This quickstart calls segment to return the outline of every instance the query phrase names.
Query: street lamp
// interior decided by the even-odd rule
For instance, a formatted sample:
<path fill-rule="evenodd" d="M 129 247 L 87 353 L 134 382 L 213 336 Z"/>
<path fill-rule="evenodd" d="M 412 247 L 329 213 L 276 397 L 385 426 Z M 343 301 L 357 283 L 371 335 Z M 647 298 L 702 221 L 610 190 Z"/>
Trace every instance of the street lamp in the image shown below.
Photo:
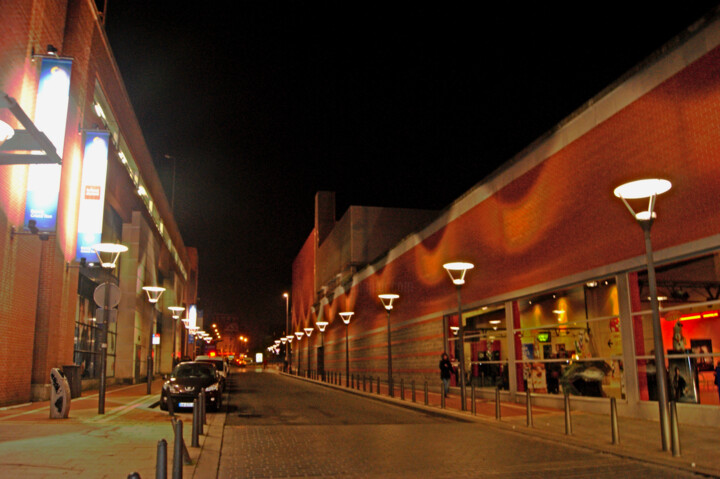
<path fill-rule="evenodd" d="M 98 395 L 98 414 L 105 414 L 105 408 L 106 379 L 107 357 L 108 327 L 110 316 L 110 307 L 111 283 L 107 282 L 100 286 L 104 285 L 103 318 L 103 322 L 101 334 L 102 339 L 101 343 L 100 366 L 100 381 Z M 96 254 L 103 268 L 110 270 L 114 269 L 120 254 L 124 252 L 128 251 L 128 247 L 120 244 L 100 243 L 92 247 Z M 117 297 L 119 302 L 119 290 Z"/>
<path fill-rule="evenodd" d="M 390 316 L 390 312 L 393 308 L 393 301 L 400 296 L 396 294 L 387 293 L 378 295 L 386 311 L 387 315 L 386 323 L 387 321 L 387 337 L 388 359 L 388 384 L 390 397 L 394 397 L 394 387 L 392 377 L 392 358 L 391 337 Z"/>
<path fill-rule="evenodd" d="M 153 346 L 153 334 L 154 312 L 154 307 L 153 309 L 153 314 L 150 319 L 149 324 L 149 336 L 147 362 L 147 394 L 150 395 L 151 393 L 152 376 L 154 367 L 152 354 Z M 162 294 L 167 288 L 156 286 L 145 286 L 141 288 L 147 293 L 148 301 L 152 304 L 157 303 Z"/>
<path fill-rule="evenodd" d="M 659 307 L 654 263 L 650 232 L 656 214 L 654 208 L 657 196 L 669 190 L 672 186 L 670 181 L 662 179 L 644 179 L 627 183 L 615 188 L 614 195 L 620 198 L 641 227 L 644 233 L 648 274 L 648 281 L 651 303 L 656 369 L 656 377 L 662 445 L 664 451 L 669 451 L 670 435 L 670 426 L 668 412 L 667 379 L 665 372 L 665 358 L 659 312 Z M 627 199 L 648 199 L 648 211 L 635 212 L 628 202 Z"/>
<path fill-rule="evenodd" d="M 318 365 L 319 370 L 323 381 L 325 380 L 324 367 L 324 332 L 329 323 L 323 320 L 321 320 L 316 322 L 316 326 L 317 326 L 321 334 L 321 345 L 320 350 L 319 361 L 322 360 Z"/>
<path fill-rule="evenodd" d="M 346 387 L 349 387 L 349 337 L 348 332 L 351 319 L 355 312 L 340 312 L 339 314 L 346 326 Z"/>
<path fill-rule="evenodd" d="M 465 281 L 466 272 L 474 267 L 473 263 L 463 262 L 451 262 L 443 265 L 450 277 L 453 283 L 456 287 L 458 306 L 458 317 L 459 325 L 458 329 L 459 359 L 461 399 L 461 410 L 465 411 L 467 407 L 466 404 L 465 365 L 464 342 L 464 329 L 462 315 L 461 288 Z"/>

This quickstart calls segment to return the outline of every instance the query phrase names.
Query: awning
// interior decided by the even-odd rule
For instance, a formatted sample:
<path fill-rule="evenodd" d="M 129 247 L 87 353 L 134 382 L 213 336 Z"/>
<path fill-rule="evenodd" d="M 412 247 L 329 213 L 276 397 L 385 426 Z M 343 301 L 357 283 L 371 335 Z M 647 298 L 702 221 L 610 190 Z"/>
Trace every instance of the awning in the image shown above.
<path fill-rule="evenodd" d="M 58 155 L 54 146 L 44 133 L 38 130 L 34 123 L 25 113 L 15 100 L 4 92 L 0 92 L 0 108 L 7 108 L 25 129 L 15 129 L 12 137 L 0 145 L 0 165 L 27 164 L 62 164 L 61 159 Z"/>

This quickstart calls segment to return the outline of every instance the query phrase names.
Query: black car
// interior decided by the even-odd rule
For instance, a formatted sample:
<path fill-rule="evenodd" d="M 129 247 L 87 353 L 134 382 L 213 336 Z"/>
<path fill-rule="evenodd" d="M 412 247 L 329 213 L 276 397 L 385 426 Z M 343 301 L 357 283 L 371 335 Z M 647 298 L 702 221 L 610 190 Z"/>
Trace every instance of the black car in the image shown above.
<path fill-rule="evenodd" d="M 184 362 L 177 365 L 168 379 L 163 385 L 160 403 L 161 410 L 168 410 L 168 401 L 172 401 L 173 409 L 192 408 L 193 402 L 198 396 L 201 389 L 205 388 L 206 408 L 216 411 L 222 406 L 222 398 L 221 377 L 212 364 L 197 362 Z"/>

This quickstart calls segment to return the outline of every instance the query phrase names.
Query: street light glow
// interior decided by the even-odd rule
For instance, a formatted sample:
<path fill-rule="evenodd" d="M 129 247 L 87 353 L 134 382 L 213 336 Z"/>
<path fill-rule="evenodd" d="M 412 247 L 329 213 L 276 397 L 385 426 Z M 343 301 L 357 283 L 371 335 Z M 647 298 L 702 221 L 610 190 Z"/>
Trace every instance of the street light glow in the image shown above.
<path fill-rule="evenodd" d="M 451 262 L 443 265 L 449 275 L 454 285 L 461 285 L 465 283 L 465 275 L 468 270 L 474 268 L 474 264 L 466 262 Z"/>

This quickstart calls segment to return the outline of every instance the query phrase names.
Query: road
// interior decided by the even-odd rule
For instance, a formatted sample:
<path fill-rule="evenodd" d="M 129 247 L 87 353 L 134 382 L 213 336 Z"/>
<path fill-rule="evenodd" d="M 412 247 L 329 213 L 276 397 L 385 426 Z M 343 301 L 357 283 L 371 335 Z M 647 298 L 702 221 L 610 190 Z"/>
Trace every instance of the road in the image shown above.
<path fill-rule="evenodd" d="M 566 443 L 553 442 L 474 422 L 462 422 L 446 417 L 389 404 L 274 373 L 250 369 L 234 372 L 230 377 L 226 419 L 218 478 L 240 478 L 326 477 L 331 478 L 436 478 L 459 477 L 486 478 L 643 478 L 681 478 L 698 476 L 589 450 Z"/>

